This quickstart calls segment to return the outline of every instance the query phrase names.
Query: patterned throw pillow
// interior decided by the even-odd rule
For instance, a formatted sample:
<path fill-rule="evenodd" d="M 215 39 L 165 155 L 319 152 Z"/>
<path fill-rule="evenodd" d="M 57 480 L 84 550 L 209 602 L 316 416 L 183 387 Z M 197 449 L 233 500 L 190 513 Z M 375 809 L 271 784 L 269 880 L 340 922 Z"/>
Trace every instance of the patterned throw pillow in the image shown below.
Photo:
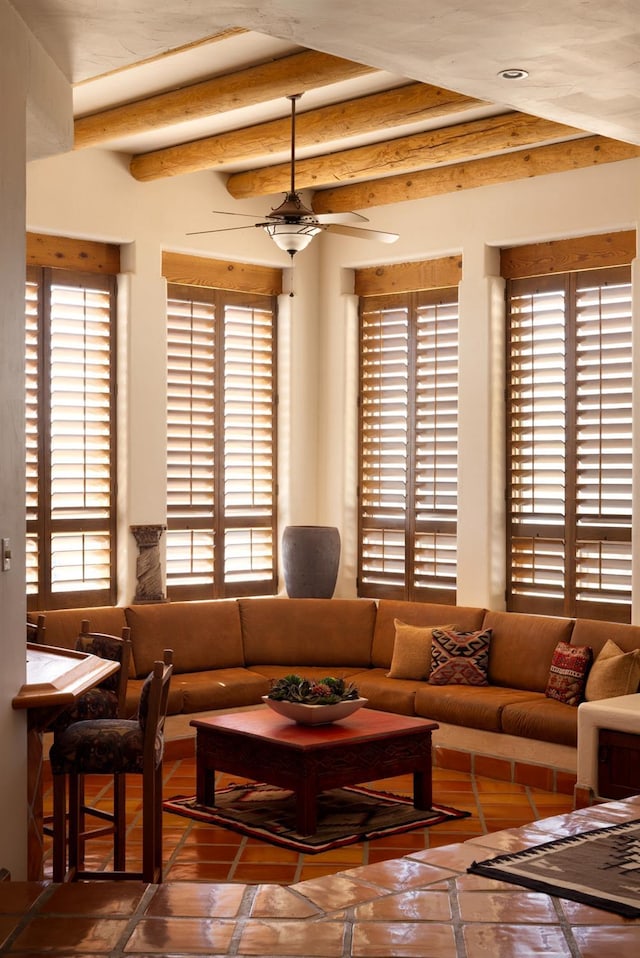
<path fill-rule="evenodd" d="M 432 633 L 432 653 L 429 685 L 464 685 L 483 686 L 488 685 L 489 646 L 492 633 L 491 629 L 473 632 L 458 632 L 454 630 L 434 629 Z"/>
<path fill-rule="evenodd" d="M 573 646 L 560 640 L 555 648 L 552 659 L 548 681 L 545 693 L 548 697 L 569 705 L 576 706 L 582 701 L 588 672 L 593 659 L 593 652 L 590 646 Z"/>
<path fill-rule="evenodd" d="M 433 626 L 416 626 L 394 619 L 395 636 L 392 660 L 387 677 L 422 681 L 428 679 L 431 663 L 431 649 Z M 452 629 L 453 625 L 444 625 L 440 629 Z"/>

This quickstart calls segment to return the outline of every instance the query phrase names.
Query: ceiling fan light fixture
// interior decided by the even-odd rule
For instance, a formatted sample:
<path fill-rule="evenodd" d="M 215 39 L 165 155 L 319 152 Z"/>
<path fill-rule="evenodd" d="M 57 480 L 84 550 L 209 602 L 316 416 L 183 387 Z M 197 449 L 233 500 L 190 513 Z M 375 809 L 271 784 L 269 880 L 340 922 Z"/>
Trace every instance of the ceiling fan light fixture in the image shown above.
<path fill-rule="evenodd" d="M 264 224 L 263 228 L 279 248 L 291 256 L 305 249 L 317 234 L 322 231 L 322 227 L 312 223 L 270 223 Z"/>

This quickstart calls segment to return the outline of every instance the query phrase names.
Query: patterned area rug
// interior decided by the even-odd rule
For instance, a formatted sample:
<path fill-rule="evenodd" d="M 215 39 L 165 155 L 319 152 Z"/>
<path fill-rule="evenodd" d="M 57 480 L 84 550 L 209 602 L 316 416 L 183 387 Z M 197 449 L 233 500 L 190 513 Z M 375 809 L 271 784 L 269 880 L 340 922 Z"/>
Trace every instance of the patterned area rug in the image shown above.
<path fill-rule="evenodd" d="M 216 790 L 216 807 L 198 805 L 194 797 L 175 797 L 164 801 L 165 811 L 203 822 L 224 827 L 290 849 L 312 854 L 347 845 L 437 824 L 449 820 L 467 817 L 469 813 L 438 805 L 427 811 L 415 809 L 410 798 L 373 790 L 363 786 L 333 789 L 319 794 L 317 806 L 317 831 L 311 836 L 300 836 L 295 829 L 295 796 L 291 791 L 264 784 L 242 784 Z"/>
<path fill-rule="evenodd" d="M 468 871 L 523 886 L 555 896 L 579 902 L 632 918 L 640 917 L 640 819 L 629 822 L 596 829 L 577 835 L 541 844 L 514 854 L 505 855 L 472 864 Z"/>

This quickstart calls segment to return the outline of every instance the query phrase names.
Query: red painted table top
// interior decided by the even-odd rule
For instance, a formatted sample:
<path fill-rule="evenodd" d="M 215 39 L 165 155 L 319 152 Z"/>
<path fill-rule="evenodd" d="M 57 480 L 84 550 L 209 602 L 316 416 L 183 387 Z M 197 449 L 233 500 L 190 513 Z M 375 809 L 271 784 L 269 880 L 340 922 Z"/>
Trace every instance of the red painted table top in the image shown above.
<path fill-rule="evenodd" d="M 190 724 L 198 730 L 227 731 L 243 736 L 287 744 L 294 748 L 304 749 L 350 743 L 372 739 L 424 733 L 438 728 L 437 723 L 424 719 L 362 708 L 350 716 L 334 723 L 323 725 L 302 725 L 282 717 L 265 706 L 264 708 L 192 720 Z"/>

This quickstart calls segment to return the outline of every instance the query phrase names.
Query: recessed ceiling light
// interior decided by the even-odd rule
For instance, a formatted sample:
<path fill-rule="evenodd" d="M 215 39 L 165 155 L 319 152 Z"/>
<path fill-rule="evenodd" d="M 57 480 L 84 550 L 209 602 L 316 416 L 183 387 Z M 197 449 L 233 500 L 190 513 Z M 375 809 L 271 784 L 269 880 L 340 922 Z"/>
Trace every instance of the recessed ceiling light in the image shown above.
<path fill-rule="evenodd" d="M 530 75 L 527 70 L 520 68 L 509 68 L 499 71 L 498 76 L 504 79 L 511 80 L 517 80 L 526 78 Z"/>

